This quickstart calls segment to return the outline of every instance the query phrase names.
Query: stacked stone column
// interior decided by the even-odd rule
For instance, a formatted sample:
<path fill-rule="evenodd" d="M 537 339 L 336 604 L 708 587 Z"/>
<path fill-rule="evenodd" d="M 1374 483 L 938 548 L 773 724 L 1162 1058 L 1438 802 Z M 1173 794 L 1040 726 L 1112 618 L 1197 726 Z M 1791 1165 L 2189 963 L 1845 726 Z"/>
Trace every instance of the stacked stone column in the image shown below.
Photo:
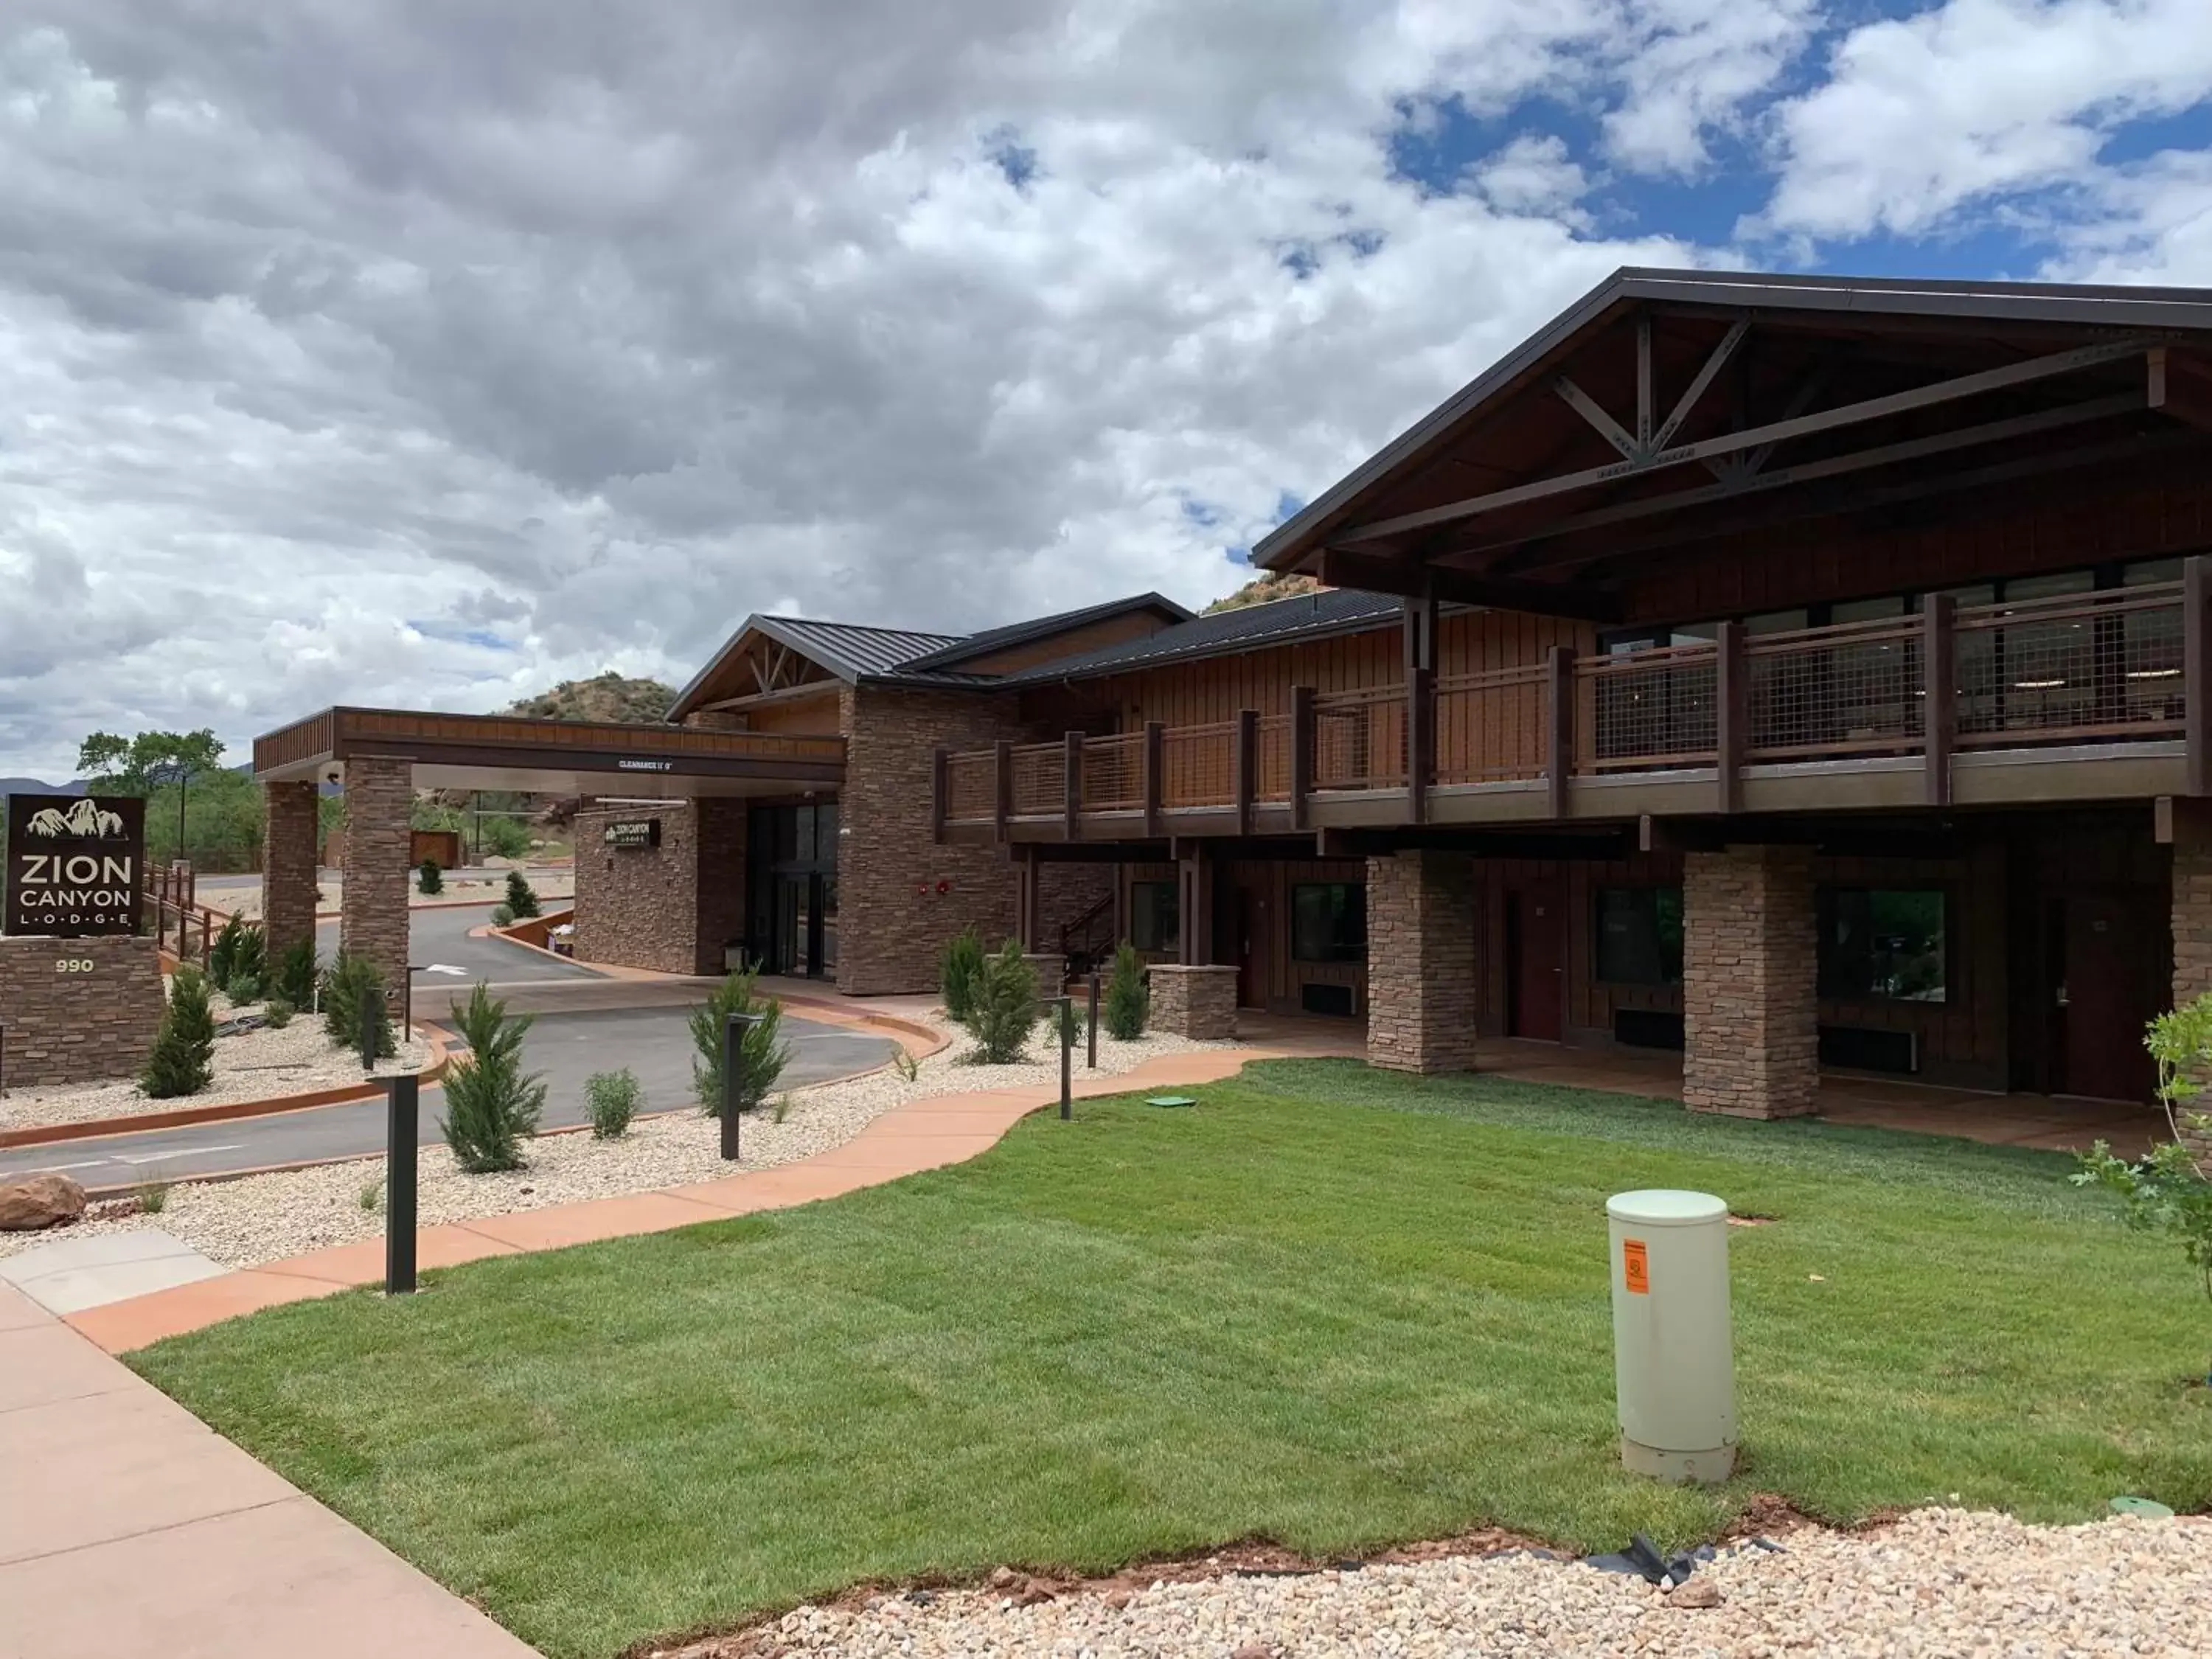
<path fill-rule="evenodd" d="M 2197 811 L 2177 811 L 2172 867 L 2171 916 L 2173 1006 L 2180 1007 L 2212 990 L 2212 831 Z M 2212 1130 L 2199 1128 L 2186 1111 L 2181 1122 L 2182 1138 L 2201 1158 L 2212 1159 Z M 2212 1100 L 2199 1099 L 2197 1111 L 2212 1115 Z"/>
<path fill-rule="evenodd" d="M 263 860 L 264 938 L 269 956 L 273 963 L 301 939 L 313 940 L 318 902 L 318 789 L 314 781 L 272 782 L 264 785 L 265 811 Z"/>
<path fill-rule="evenodd" d="M 1149 970 L 1151 1027 L 1156 1030 L 1199 1040 L 1227 1040 L 1236 1036 L 1237 969 L 1228 965 L 1155 963 Z"/>
<path fill-rule="evenodd" d="M 364 957 L 374 965 L 387 989 L 404 992 L 408 981 L 412 790 L 410 759 L 357 758 L 345 762 L 346 843 L 342 890 L 340 949 L 349 956 Z"/>
<path fill-rule="evenodd" d="M 1684 1101 L 1691 1109 L 1775 1119 L 1813 1112 L 1817 1083 L 1816 969 L 1817 927 L 1810 848 L 1751 846 L 1685 854 L 1683 883 L 1685 1055 Z"/>
<path fill-rule="evenodd" d="M 1419 849 L 1368 860 L 1368 1060 L 1375 1066 L 1424 1073 L 1471 1070 L 1475 1063 L 1477 989 L 1475 953 L 1477 890 L 1474 860 L 1470 854 Z"/>

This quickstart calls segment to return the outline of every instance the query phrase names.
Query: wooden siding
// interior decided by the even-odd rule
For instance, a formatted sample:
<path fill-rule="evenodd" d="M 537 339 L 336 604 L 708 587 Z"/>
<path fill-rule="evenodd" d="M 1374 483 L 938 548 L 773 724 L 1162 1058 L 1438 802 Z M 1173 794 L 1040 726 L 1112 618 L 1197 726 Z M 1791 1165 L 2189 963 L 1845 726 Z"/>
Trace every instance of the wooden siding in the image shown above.
<path fill-rule="evenodd" d="M 1350 987 L 1356 1016 L 1364 1018 L 1367 1009 L 1367 975 L 1365 963 L 1320 963 L 1293 962 L 1290 953 L 1290 889 L 1305 883 L 1365 883 L 1367 874 L 1365 860 L 1226 860 L 1212 866 L 1215 893 L 1231 884 L 1249 884 L 1260 890 L 1268 909 L 1267 945 L 1262 978 L 1269 1012 L 1299 1012 L 1304 986 L 1310 983 Z M 1177 883 L 1177 866 L 1171 862 L 1121 864 L 1118 903 L 1126 934 L 1131 884 L 1139 882 Z M 1235 941 L 1220 938 L 1217 928 L 1213 960 L 1224 965 L 1237 965 Z M 1147 962 L 1173 962 L 1174 951 L 1145 952 Z"/>
<path fill-rule="evenodd" d="M 1170 625 L 1168 617 L 1151 611 L 1127 613 L 954 664 L 949 672 L 965 673 L 1012 673 L 1028 667 L 1150 635 Z"/>
<path fill-rule="evenodd" d="M 838 735 L 842 732 L 840 686 L 834 681 L 826 684 L 822 696 L 764 703 L 732 711 L 741 716 L 744 730 L 763 732 Z"/>

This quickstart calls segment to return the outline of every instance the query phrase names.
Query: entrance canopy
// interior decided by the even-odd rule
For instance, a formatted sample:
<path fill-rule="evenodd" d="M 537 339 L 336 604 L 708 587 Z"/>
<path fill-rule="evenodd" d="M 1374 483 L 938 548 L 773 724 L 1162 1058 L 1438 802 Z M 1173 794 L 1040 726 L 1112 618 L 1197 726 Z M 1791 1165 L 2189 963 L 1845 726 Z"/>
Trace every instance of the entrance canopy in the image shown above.
<path fill-rule="evenodd" d="M 653 724 L 626 724 L 340 708 L 326 710 L 255 739 L 253 767 L 258 781 L 335 781 L 349 759 L 410 760 L 416 787 L 495 789 L 542 793 L 665 799 L 780 794 L 839 788 L 844 777 L 844 739 L 838 736 L 716 731 Z"/>

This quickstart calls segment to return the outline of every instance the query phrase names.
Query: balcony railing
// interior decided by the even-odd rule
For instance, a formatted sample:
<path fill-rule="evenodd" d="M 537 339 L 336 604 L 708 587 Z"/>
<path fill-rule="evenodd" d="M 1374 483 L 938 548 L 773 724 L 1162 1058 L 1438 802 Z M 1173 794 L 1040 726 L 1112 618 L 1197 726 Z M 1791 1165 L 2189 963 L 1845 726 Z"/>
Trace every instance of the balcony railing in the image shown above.
<path fill-rule="evenodd" d="M 1939 596 L 1913 615 L 1753 636 L 1725 623 L 1715 640 L 1577 659 L 1556 647 L 1546 662 L 1339 694 L 1295 690 L 1291 711 L 1172 729 L 1155 721 L 1138 732 L 943 756 L 938 805 L 939 828 L 1065 816 L 1071 838 L 1085 813 L 1140 814 L 1146 836 L 1170 833 L 1174 814 L 1233 814 L 1241 831 L 1262 808 L 1304 830 L 1312 804 L 1402 792 L 1407 822 L 1421 822 L 1434 791 L 1547 782 L 1551 817 L 1565 817 L 1571 780 L 1711 772 L 1720 811 L 1737 808 L 1747 769 L 1838 760 L 1918 757 L 1929 805 L 1948 803 L 1953 753 L 2185 738 L 2190 793 L 2212 793 L 2212 566 L 2191 559 L 2185 580 L 1961 609 Z M 1380 821 L 1363 798 L 1355 821 Z"/>

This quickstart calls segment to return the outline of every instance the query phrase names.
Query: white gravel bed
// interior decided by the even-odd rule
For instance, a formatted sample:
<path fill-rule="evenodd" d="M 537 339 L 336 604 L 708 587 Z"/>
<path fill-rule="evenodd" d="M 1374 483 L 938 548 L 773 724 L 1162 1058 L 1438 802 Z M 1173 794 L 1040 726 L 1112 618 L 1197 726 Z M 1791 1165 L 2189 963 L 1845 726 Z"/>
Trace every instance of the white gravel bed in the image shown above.
<path fill-rule="evenodd" d="M 543 1135 L 532 1143 L 527 1170 L 493 1175 L 464 1175 L 443 1145 L 424 1147 L 418 1168 L 419 1219 L 424 1226 L 712 1179 L 788 1163 L 843 1144 L 883 1113 L 911 1099 L 1058 1081 L 1056 1051 L 1040 1037 L 1029 1063 L 996 1067 L 966 1062 L 958 1044 L 924 1060 L 913 1083 L 888 1067 L 846 1080 L 789 1091 L 787 1121 L 777 1124 L 768 1109 L 746 1116 L 741 1131 L 742 1161 L 732 1165 L 719 1157 L 719 1124 L 690 1108 L 640 1120 L 619 1139 L 600 1142 L 584 1131 Z M 130 1231 L 156 1225 L 224 1266 L 251 1267 L 324 1248 L 383 1236 L 381 1208 L 363 1208 L 361 1194 L 382 1181 L 383 1160 L 373 1158 L 228 1181 L 184 1182 L 169 1188 L 159 1215 L 130 1214 L 84 1220 L 65 1230 L 68 1237 Z M 1098 1075 L 1126 1071 L 1158 1054 L 1219 1046 L 1162 1035 L 1121 1044 L 1102 1036 Z M 51 1232 L 0 1235 L 0 1256 L 62 1236 Z M 443 1098 L 433 1092 L 422 1109 L 434 1121 Z M 149 1165 L 148 1180 L 161 1180 L 158 1165 Z"/>
<path fill-rule="evenodd" d="M 193 1095 L 161 1099 L 146 1097 L 134 1077 L 45 1089 L 11 1089 L 0 1097 L 0 1129 L 75 1122 L 254 1100 L 323 1090 L 362 1081 L 365 1077 L 357 1055 L 329 1042 L 320 1016 L 301 1011 L 283 1030 L 260 1029 L 216 1037 L 213 1053 L 214 1076 L 210 1086 Z M 429 1062 L 430 1047 L 420 1037 L 410 1037 L 394 1057 L 378 1062 L 378 1074 L 418 1070 Z M 210 999 L 218 1024 L 238 1012 L 259 1013 L 261 1004 L 234 1010 L 218 992 Z"/>
<path fill-rule="evenodd" d="M 856 1606 L 801 1607 L 761 1629 L 678 1650 L 687 1657 L 836 1653 L 842 1659 L 991 1656 L 993 1659 L 1422 1659 L 1427 1656 L 1726 1656 L 1732 1659 L 1779 1659 L 1779 1656 L 1990 1656 L 1992 1659 L 2075 1659 L 2212 1653 L 2212 1524 L 2116 1519 L 2072 1528 L 2028 1527 L 2004 1515 L 1930 1508 L 1866 1535 L 1797 1530 L 1776 1553 L 1746 1546 L 1699 1568 L 1692 1583 L 1719 1590 L 1718 1606 L 1690 1606 L 1709 1592 L 1686 1593 L 1678 1604 L 1642 1580 L 1538 1557 L 1459 1558 L 1286 1577 L 1232 1576 L 1130 1587 L 1035 1588 L 1018 1577 L 980 1590 L 945 1591 L 923 1601 L 883 1594 Z"/>
<path fill-rule="evenodd" d="M 506 890 L 504 872 L 494 877 L 461 877 L 447 874 L 439 895 L 423 895 L 416 890 L 413 875 L 410 877 L 409 902 L 411 908 L 462 901 L 490 904 L 502 901 Z M 209 886 L 198 890 L 197 902 L 218 913 L 258 921 L 263 914 L 263 889 L 257 885 Z M 525 871 L 526 878 L 542 902 L 571 900 L 574 893 L 574 872 L 565 866 L 556 870 Z M 342 905 L 343 881 L 326 878 L 318 884 L 318 912 L 336 912 Z"/>

